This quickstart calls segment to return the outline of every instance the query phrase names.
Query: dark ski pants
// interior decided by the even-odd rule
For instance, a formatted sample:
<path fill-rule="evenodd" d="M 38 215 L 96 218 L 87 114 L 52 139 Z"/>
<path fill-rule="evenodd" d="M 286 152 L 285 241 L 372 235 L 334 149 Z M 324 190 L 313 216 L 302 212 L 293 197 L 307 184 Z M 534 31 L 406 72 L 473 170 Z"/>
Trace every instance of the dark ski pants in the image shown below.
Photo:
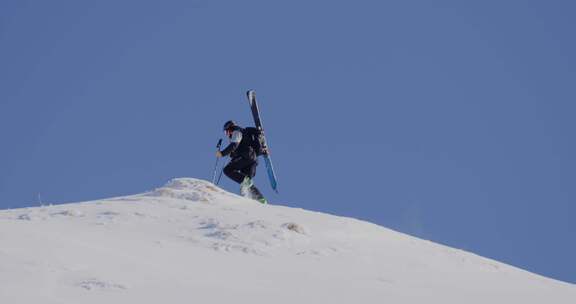
<path fill-rule="evenodd" d="M 244 158 L 234 158 L 224 167 L 223 172 L 231 179 L 240 184 L 246 176 L 253 178 L 256 174 L 257 161 L 255 160 Z"/>

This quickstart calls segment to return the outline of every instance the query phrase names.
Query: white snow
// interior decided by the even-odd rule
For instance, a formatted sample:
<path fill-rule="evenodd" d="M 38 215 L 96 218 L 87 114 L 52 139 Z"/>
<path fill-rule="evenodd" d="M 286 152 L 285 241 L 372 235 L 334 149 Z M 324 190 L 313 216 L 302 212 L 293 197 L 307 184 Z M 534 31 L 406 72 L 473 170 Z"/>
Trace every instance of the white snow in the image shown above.
<path fill-rule="evenodd" d="M 267 303 L 468 303 L 576 303 L 576 286 L 536 275 L 492 260 L 406 235 L 363 221 L 281 206 L 263 205 L 227 192 L 205 181 L 188 178 L 174 179 L 163 187 L 145 194 L 89 202 L 0 211 L 0 303 L 14 304 L 51 303 Z"/>

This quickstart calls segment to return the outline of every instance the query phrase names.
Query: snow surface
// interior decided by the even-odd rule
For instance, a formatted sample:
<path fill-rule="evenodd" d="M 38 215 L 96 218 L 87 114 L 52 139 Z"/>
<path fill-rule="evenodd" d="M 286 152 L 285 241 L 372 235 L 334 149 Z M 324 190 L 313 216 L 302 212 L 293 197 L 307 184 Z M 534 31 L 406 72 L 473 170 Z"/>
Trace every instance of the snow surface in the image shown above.
<path fill-rule="evenodd" d="M 144 194 L 90 202 L 0 211 L 0 303 L 125 303 L 420 303 L 576 303 L 576 286 L 546 278 L 492 260 L 406 235 L 363 221 L 281 206 L 263 205 L 227 192 L 206 181 L 188 178 L 171 180 L 166 186 Z"/>

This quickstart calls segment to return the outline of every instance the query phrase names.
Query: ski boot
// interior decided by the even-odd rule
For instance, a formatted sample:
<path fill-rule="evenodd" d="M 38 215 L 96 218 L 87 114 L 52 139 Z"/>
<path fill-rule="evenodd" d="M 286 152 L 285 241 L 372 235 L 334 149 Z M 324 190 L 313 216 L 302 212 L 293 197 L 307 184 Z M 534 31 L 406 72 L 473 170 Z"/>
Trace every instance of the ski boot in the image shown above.
<path fill-rule="evenodd" d="M 255 185 L 249 176 L 246 176 L 240 185 L 240 191 L 241 195 L 245 197 L 252 198 L 251 195 L 251 188 Z"/>
<path fill-rule="evenodd" d="M 247 176 L 248 177 L 245 177 L 241 184 L 241 188 L 240 191 L 242 196 L 255 200 L 263 204 L 267 204 L 268 202 L 267 201 L 259 190 L 254 184 L 251 178 Z"/>

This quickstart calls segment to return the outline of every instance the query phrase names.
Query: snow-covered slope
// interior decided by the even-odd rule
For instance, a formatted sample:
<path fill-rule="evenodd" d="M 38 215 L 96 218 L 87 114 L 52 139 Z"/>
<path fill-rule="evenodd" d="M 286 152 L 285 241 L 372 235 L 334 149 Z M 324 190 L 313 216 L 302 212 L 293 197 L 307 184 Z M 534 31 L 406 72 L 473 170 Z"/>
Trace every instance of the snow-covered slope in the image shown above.
<path fill-rule="evenodd" d="M 163 187 L 145 194 L 81 203 L 0 211 L 0 303 L 124 303 L 428 303 L 576 303 L 576 286 L 549 279 L 485 258 L 402 234 L 367 222 L 298 209 L 256 203 L 225 191 L 200 179 L 174 179 Z"/>

